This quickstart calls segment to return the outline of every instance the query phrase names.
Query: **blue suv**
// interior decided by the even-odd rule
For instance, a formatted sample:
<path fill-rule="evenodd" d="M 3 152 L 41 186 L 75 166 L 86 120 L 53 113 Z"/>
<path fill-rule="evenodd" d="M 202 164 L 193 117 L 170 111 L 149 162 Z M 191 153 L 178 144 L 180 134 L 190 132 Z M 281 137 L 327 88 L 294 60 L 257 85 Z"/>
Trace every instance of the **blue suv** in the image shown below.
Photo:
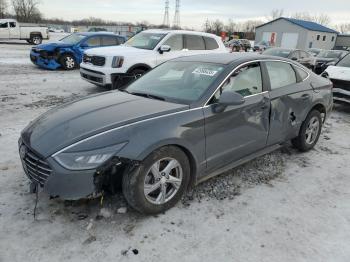
<path fill-rule="evenodd" d="M 77 68 L 82 61 L 84 51 L 90 48 L 109 46 L 116 46 L 122 44 L 126 41 L 125 37 L 111 33 L 105 32 L 88 32 L 84 33 L 74 33 L 56 42 L 38 45 L 31 49 L 30 56 L 31 61 L 36 65 L 43 68 L 54 70 L 60 68 L 67 70 L 71 70 Z M 98 61 L 103 67 L 104 61 Z"/>

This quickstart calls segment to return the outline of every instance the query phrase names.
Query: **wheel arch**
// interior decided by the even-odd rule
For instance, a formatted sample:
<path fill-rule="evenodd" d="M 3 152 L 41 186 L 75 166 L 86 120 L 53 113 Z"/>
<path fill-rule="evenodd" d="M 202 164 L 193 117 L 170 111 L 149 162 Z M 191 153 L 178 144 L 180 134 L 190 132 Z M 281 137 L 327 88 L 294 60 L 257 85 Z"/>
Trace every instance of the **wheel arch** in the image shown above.
<path fill-rule="evenodd" d="M 127 73 L 131 73 L 133 70 L 137 69 L 141 69 L 147 71 L 151 70 L 153 68 L 147 64 L 143 63 L 139 63 L 137 64 L 136 64 L 131 67 L 127 70 Z"/>
<path fill-rule="evenodd" d="M 325 115 L 323 116 L 322 117 L 322 121 L 325 122 L 327 115 L 327 110 L 325 105 L 319 102 L 314 104 L 309 112 L 314 111 L 312 110 L 316 110 L 320 112 L 322 116 L 323 113 Z"/>
<path fill-rule="evenodd" d="M 174 140 L 169 140 L 158 143 L 149 147 L 145 150 L 138 156 L 138 160 L 143 160 L 150 154 L 156 150 L 157 150 L 163 147 L 168 146 L 176 147 L 183 151 L 188 158 L 190 165 L 190 180 L 189 187 L 195 186 L 197 179 L 198 162 L 193 151 L 189 148 L 192 148 L 190 146 L 176 139 Z"/>
<path fill-rule="evenodd" d="M 38 36 L 43 37 L 41 32 L 31 32 L 30 34 L 30 38 L 36 36 Z"/>

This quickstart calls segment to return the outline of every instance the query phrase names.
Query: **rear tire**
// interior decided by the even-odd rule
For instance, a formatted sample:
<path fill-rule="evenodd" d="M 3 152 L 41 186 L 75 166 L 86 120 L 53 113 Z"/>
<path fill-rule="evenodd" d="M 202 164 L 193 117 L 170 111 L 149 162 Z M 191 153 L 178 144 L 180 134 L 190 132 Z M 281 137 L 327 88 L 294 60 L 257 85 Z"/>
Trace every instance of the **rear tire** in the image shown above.
<path fill-rule="evenodd" d="M 322 120 L 321 113 L 317 110 L 312 110 L 308 115 L 302 125 L 300 129 L 298 137 L 295 138 L 291 140 L 292 143 L 294 147 L 295 147 L 302 152 L 305 152 L 310 150 L 315 146 L 318 141 L 321 132 L 322 126 Z"/>
<path fill-rule="evenodd" d="M 182 197 L 188 186 L 190 178 L 190 163 L 185 153 L 179 148 L 172 146 L 165 146 L 153 152 L 139 164 L 140 165 L 131 169 L 127 170 L 123 176 L 123 180 L 122 185 L 123 193 L 129 205 L 139 212 L 146 214 L 155 214 L 163 212 L 174 206 Z"/>
<path fill-rule="evenodd" d="M 66 54 L 62 56 L 61 55 L 60 62 L 60 63 L 65 70 L 72 70 L 76 68 L 77 66 L 77 64 L 75 58 L 72 56 L 74 55 Z"/>
<path fill-rule="evenodd" d="M 30 42 L 35 45 L 38 45 L 42 43 L 42 37 L 39 35 L 32 35 L 30 38 Z"/>

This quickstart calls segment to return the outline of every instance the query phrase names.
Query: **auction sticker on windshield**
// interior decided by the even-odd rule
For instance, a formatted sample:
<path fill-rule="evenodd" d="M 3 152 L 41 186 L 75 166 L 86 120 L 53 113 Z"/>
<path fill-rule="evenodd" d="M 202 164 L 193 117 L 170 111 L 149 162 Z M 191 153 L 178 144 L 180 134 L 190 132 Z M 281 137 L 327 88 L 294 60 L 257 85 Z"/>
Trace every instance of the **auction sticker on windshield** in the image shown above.
<path fill-rule="evenodd" d="M 196 74 L 210 76 L 211 76 L 211 77 L 216 75 L 218 71 L 209 69 L 207 68 L 197 68 L 191 73 Z"/>

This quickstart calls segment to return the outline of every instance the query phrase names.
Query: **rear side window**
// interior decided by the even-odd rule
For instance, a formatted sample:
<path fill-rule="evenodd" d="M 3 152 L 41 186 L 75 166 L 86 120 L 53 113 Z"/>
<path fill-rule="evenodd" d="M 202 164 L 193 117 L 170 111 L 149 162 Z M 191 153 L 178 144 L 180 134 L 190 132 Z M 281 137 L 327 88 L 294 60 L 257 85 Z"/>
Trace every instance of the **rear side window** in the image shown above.
<path fill-rule="evenodd" d="M 302 81 L 303 81 L 308 77 L 308 73 L 302 69 L 296 66 L 294 66 L 294 68 L 297 73 Z"/>
<path fill-rule="evenodd" d="M 164 42 L 164 45 L 167 45 L 171 47 L 171 51 L 176 51 L 183 50 L 183 36 L 181 34 L 177 34 L 172 36 Z"/>
<path fill-rule="evenodd" d="M 185 35 L 185 39 L 186 47 L 188 50 L 205 50 L 205 45 L 204 40 L 202 36 L 194 35 Z"/>
<path fill-rule="evenodd" d="M 119 43 L 118 39 L 117 37 L 109 36 L 105 36 L 101 37 L 103 47 L 104 46 L 109 46 L 118 45 Z"/>
<path fill-rule="evenodd" d="M 218 49 L 219 47 L 219 46 L 216 40 L 210 37 L 202 37 L 204 38 L 206 50 L 211 50 Z"/>
<path fill-rule="evenodd" d="M 289 63 L 279 62 L 266 62 L 266 64 L 270 80 L 271 89 L 273 90 L 293 84 L 296 84 L 297 80 L 295 71 Z"/>
<path fill-rule="evenodd" d="M 86 42 L 89 47 L 100 46 L 101 46 L 101 44 L 100 37 L 93 37 L 89 38 Z"/>
<path fill-rule="evenodd" d="M 15 28 L 16 26 L 16 22 L 10 22 L 9 24 L 11 28 Z"/>

